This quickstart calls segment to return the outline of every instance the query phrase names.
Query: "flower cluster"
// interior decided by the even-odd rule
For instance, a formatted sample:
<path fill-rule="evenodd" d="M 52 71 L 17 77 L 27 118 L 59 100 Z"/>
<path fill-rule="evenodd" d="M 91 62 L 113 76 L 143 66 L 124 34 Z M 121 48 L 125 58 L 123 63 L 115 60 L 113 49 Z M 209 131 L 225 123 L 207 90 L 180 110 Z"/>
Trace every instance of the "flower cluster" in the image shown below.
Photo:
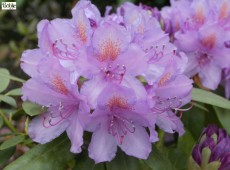
<path fill-rule="evenodd" d="M 229 87 L 229 74 L 226 74 L 227 70 L 230 69 L 230 7 L 230 0 L 176 0 L 171 0 L 171 7 L 164 7 L 161 12 L 164 28 L 168 33 L 174 37 L 174 43 L 181 51 L 185 52 L 188 57 L 188 65 L 185 72 L 188 76 L 193 76 L 198 75 L 201 82 L 204 87 L 214 90 L 217 88 L 221 81 L 223 81 L 226 87 L 226 97 L 229 98 L 230 96 Z"/>
<path fill-rule="evenodd" d="M 88 147 L 89 155 L 96 163 L 113 160 L 118 146 L 128 155 L 134 156 L 145 160 L 151 151 L 151 143 L 158 140 L 156 125 L 165 131 L 171 133 L 178 132 L 181 136 L 185 130 L 178 114 L 187 110 L 180 108 L 191 101 L 192 81 L 183 74 L 187 62 L 187 58 L 184 53 L 179 53 L 174 45 L 169 42 L 169 36 L 163 32 L 157 20 L 151 10 L 130 3 L 126 3 L 118 8 L 116 13 L 110 14 L 110 7 L 103 18 L 98 10 L 90 1 L 82 0 L 72 9 L 72 19 L 66 19 L 42 20 L 37 27 L 39 49 L 28 50 L 23 53 L 21 61 L 21 67 L 31 78 L 24 84 L 22 89 L 24 101 L 28 100 L 43 106 L 44 113 L 33 119 L 29 125 L 29 136 L 38 143 L 47 143 L 66 131 L 72 145 L 71 152 L 80 153 L 83 142 L 83 131 L 93 132 L 91 142 Z"/>
<path fill-rule="evenodd" d="M 226 131 L 223 129 L 218 129 L 218 127 L 214 125 L 209 125 L 202 133 L 200 139 L 193 149 L 192 154 L 192 158 L 190 161 L 190 169 L 200 169 L 194 167 L 199 167 L 203 169 L 217 170 L 226 170 L 230 169 L 230 138 Z"/>

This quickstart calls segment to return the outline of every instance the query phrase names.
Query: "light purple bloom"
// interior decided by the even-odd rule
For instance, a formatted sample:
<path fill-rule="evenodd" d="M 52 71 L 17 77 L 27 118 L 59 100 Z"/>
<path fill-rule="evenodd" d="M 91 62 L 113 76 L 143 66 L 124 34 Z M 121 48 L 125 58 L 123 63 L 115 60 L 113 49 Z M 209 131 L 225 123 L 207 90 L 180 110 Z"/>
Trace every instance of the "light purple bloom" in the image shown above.
<path fill-rule="evenodd" d="M 148 121 L 147 117 L 148 109 L 147 105 L 144 101 L 140 101 L 137 97 L 132 89 L 111 84 L 103 90 L 98 99 L 98 106 L 95 110 L 92 115 L 92 121 L 90 121 L 89 129 L 94 132 L 89 147 L 89 156 L 97 163 L 105 161 L 111 161 L 114 157 L 118 146 L 127 154 L 133 156 L 143 159 L 147 158 L 151 150 L 151 144 L 149 138 L 149 136 L 144 127 L 148 127 Z"/>
<path fill-rule="evenodd" d="M 224 68 L 229 67 L 230 63 L 228 43 L 230 38 L 229 33 L 230 14 L 229 13 L 230 5 L 229 1 L 223 0 L 219 1 L 205 0 L 195 0 L 191 1 L 187 0 L 182 0 L 176 1 L 172 0 L 171 3 L 173 5 L 162 10 L 162 17 L 165 23 L 169 23 L 170 28 L 169 33 L 173 35 L 175 40 L 174 43 L 181 51 L 185 52 L 188 57 L 188 65 L 185 73 L 191 77 L 197 74 L 201 80 L 202 85 L 210 89 L 215 90 L 218 86 L 221 80 L 221 75 Z"/>
<path fill-rule="evenodd" d="M 142 85 L 138 81 L 135 76 L 142 74 L 146 68 L 147 63 L 144 58 L 145 54 L 137 44 L 131 43 L 131 37 L 129 32 L 122 26 L 114 22 L 105 22 L 99 26 L 95 31 L 92 38 L 92 48 L 88 52 L 88 59 L 91 63 L 85 65 L 85 69 L 90 70 L 90 76 L 88 71 L 87 74 L 82 76 L 87 76 L 91 79 L 85 83 L 81 89 L 81 93 L 87 96 L 90 104 L 92 108 L 95 108 L 98 95 L 101 93 L 108 83 L 112 82 L 116 84 L 120 84 L 134 89 L 138 95 L 144 97 L 145 95 L 145 91 Z M 135 57 L 135 60 L 132 58 Z"/>
<path fill-rule="evenodd" d="M 85 98 L 78 93 L 77 86 L 69 83 L 69 73 L 62 68 L 57 59 L 46 56 L 48 57 L 43 59 L 40 64 L 38 64 L 36 73 L 32 74 L 32 78 L 24 84 L 22 89 L 23 97 L 22 97 L 24 101 L 29 100 L 43 106 L 44 110 L 44 113 L 35 118 L 30 122 L 28 132 L 29 130 L 29 136 L 35 141 L 42 144 L 47 143 L 61 134 L 66 131 L 70 139 L 72 144 L 71 151 L 75 153 L 81 152 L 81 146 L 83 143 L 83 126 L 85 118 L 89 112 L 89 108 L 85 102 Z M 29 55 L 33 52 L 31 51 L 24 54 L 22 62 L 22 68 L 26 70 L 32 66 L 30 62 L 33 57 Z M 34 50 L 34 52 L 36 55 L 38 50 Z"/>
<path fill-rule="evenodd" d="M 90 1 L 80 0 L 72 10 L 72 19 L 66 19 L 42 20 L 37 27 L 39 49 L 28 50 L 23 53 L 21 61 L 21 67 L 31 78 L 24 84 L 22 89 L 24 101 L 31 101 L 44 107 L 44 113 L 33 119 L 29 125 L 29 136 L 35 141 L 41 143 L 47 143 L 65 131 L 72 142 L 71 152 L 76 153 L 81 152 L 83 130 L 93 132 L 91 142 L 88 148 L 90 157 L 97 163 L 112 160 L 115 156 L 118 145 L 126 154 L 146 160 L 151 150 L 151 143 L 159 140 L 155 125 L 170 133 L 178 132 L 180 136 L 184 133 L 183 125 L 177 113 L 188 110 L 180 108 L 191 101 L 192 81 L 183 74 L 188 60 L 185 54 L 177 50 L 176 46 L 171 43 L 168 35 L 162 29 L 155 15 L 159 16 L 158 12 L 142 6 L 136 6 L 130 3 L 126 3 L 118 8 L 116 13 L 110 14 L 111 7 L 107 7 L 106 15 L 102 18 L 97 8 Z M 145 129 L 149 129 L 150 135 Z"/>
<path fill-rule="evenodd" d="M 177 131 L 181 136 L 184 132 L 184 130 L 183 125 L 179 117 L 177 117 L 176 113 L 185 111 L 188 109 L 180 109 L 183 105 L 187 104 L 191 99 L 192 80 L 189 79 L 185 76 L 181 74 L 175 74 L 172 69 L 169 68 L 169 69 L 165 71 L 163 75 L 152 85 L 147 87 L 148 93 L 148 97 L 149 107 L 151 108 L 151 112 L 156 118 L 156 123 L 160 128 L 169 133 L 174 133 L 174 131 Z M 174 112 L 171 111 L 174 110 Z"/>

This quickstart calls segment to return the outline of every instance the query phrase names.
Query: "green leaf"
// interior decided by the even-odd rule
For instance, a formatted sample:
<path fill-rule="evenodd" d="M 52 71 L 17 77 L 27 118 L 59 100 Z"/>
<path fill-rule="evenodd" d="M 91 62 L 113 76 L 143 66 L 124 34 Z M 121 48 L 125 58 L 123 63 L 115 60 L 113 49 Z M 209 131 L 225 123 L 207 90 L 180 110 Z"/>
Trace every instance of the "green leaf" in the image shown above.
<path fill-rule="evenodd" d="M 11 80 L 7 77 L 10 76 L 10 74 L 8 70 L 4 68 L 0 68 L 0 93 L 6 89 L 8 86 L 10 81 Z"/>
<path fill-rule="evenodd" d="M 126 2 L 135 2 L 135 0 L 118 0 L 118 5 L 120 5 Z"/>
<path fill-rule="evenodd" d="M 106 166 L 108 170 L 139 170 L 143 169 L 144 170 L 148 170 L 149 167 L 148 166 L 144 164 L 142 165 L 140 161 L 136 158 L 129 156 L 124 153 L 119 148 L 119 150 L 116 155 L 115 159 L 114 159 L 110 162 L 106 163 Z"/>
<path fill-rule="evenodd" d="M 0 150 L 3 150 L 11 147 L 16 145 L 20 143 L 24 140 L 25 137 L 23 136 L 17 136 L 15 137 L 14 137 L 10 139 L 3 142 L 0 146 Z"/>
<path fill-rule="evenodd" d="M 0 129 L 3 125 L 4 121 L 2 116 L 0 114 Z"/>
<path fill-rule="evenodd" d="M 44 111 L 40 105 L 34 103 L 28 102 L 23 102 L 22 105 L 23 110 L 29 115 L 32 116 L 38 115 L 44 112 Z"/>
<path fill-rule="evenodd" d="M 151 170 L 173 170 L 175 169 L 168 158 L 167 157 L 165 153 L 161 153 L 153 144 L 153 148 L 152 151 L 149 156 L 147 160 L 144 160 L 145 163 L 151 168 L 153 169 Z"/>
<path fill-rule="evenodd" d="M 10 97 L 11 96 L 0 95 L 0 101 L 2 101 L 14 107 L 17 107 L 17 104 L 14 98 Z"/>
<path fill-rule="evenodd" d="M 188 129 L 185 129 L 185 134 L 183 136 L 179 137 L 177 147 L 182 150 L 188 155 L 186 156 L 190 156 L 194 145 L 195 143 L 195 141 L 191 133 Z"/>
<path fill-rule="evenodd" d="M 229 124 L 230 116 L 230 110 L 222 109 L 224 108 L 215 107 L 213 106 L 214 109 L 219 120 L 221 124 L 226 130 L 228 133 L 229 135 L 230 133 L 230 122 Z"/>
<path fill-rule="evenodd" d="M 22 82 L 22 83 L 26 81 L 24 80 L 19 78 L 11 75 L 10 74 L 8 70 L 4 68 L 0 68 L 0 81 L 1 79 L 0 84 L 0 92 L 2 92 L 4 88 L 1 87 L 5 87 L 1 85 L 6 85 L 6 81 L 7 82 L 10 80 L 19 81 L 17 82 Z M 8 87 L 8 84 L 7 85 Z"/>
<path fill-rule="evenodd" d="M 176 170 L 180 170 L 184 169 L 182 170 L 186 169 L 186 167 L 188 160 L 186 153 L 182 150 L 178 148 L 170 148 L 172 149 L 168 149 L 168 157 L 170 160 L 172 164 L 175 168 Z"/>
<path fill-rule="evenodd" d="M 28 33 L 28 29 L 24 23 L 20 21 L 18 22 L 17 23 L 17 29 L 20 34 L 25 35 Z"/>
<path fill-rule="evenodd" d="M 56 139 L 49 143 L 41 145 L 38 145 L 31 149 L 23 155 L 13 162 L 7 166 L 4 170 L 56 170 L 62 170 L 67 169 L 68 165 L 68 163 L 72 161 L 74 159 L 74 155 L 69 151 L 70 149 L 70 142 L 66 136 L 67 135 L 62 135 L 62 136 Z"/>
<path fill-rule="evenodd" d="M 190 130 L 186 129 L 185 134 L 181 137 L 178 140 L 177 146 L 173 148 L 169 148 L 167 149 L 168 153 L 168 156 L 171 161 L 172 165 L 178 170 L 186 169 L 186 167 L 188 163 L 189 160 L 188 159 L 191 154 L 192 149 L 195 143 L 195 142 L 192 135 L 189 131 Z"/>
<path fill-rule="evenodd" d="M 197 140 L 199 138 L 200 134 L 202 131 L 204 127 L 205 121 L 205 111 L 200 109 L 196 107 L 194 107 L 188 111 L 185 112 L 182 117 L 182 121 L 184 124 L 185 128 L 189 130 L 189 131 L 193 136 L 194 140 Z"/>
<path fill-rule="evenodd" d="M 22 95 L 21 88 L 18 88 L 14 89 L 10 91 L 5 94 L 7 96 L 21 96 Z"/>
<path fill-rule="evenodd" d="M 105 170 L 105 164 L 103 163 L 95 164 L 93 160 L 89 158 L 88 153 L 87 155 L 87 151 L 82 150 L 84 151 L 82 152 L 79 154 L 78 154 L 75 162 L 75 166 L 74 166 L 73 170 Z"/>
<path fill-rule="evenodd" d="M 0 165 L 4 164 L 9 158 L 10 160 L 10 158 L 14 153 L 16 149 L 16 147 L 12 147 L 4 150 L 0 150 Z"/>
<path fill-rule="evenodd" d="M 195 88 L 193 88 L 192 94 L 192 98 L 194 101 L 198 101 L 199 102 L 208 104 L 216 106 L 227 109 L 230 109 L 230 101 L 222 97 L 211 92 Z"/>

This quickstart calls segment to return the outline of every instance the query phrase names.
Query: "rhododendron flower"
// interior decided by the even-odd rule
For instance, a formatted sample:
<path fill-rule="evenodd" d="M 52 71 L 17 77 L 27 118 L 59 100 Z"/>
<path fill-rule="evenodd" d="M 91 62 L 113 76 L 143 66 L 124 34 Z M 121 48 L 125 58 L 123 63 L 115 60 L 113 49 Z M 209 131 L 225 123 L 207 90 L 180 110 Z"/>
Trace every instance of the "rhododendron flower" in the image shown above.
<path fill-rule="evenodd" d="M 91 130 L 93 134 L 89 148 L 89 156 L 94 159 L 96 163 L 104 161 L 109 161 L 113 159 L 115 155 L 118 145 L 126 154 L 140 158 L 145 159 L 147 158 L 151 150 L 151 144 L 149 140 L 149 136 L 144 127 L 148 127 L 148 115 L 147 117 L 148 110 L 147 104 L 143 101 L 138 100 L 133 90 L 128 88 L 115 85 L 110 85 L 103 90 L 98 99 L 98 106 L 95 110 L 92 115 L 92 120 L 89 125 Z"/>
<path fill-rule="evenodd" d="M 22 89 L 23 96 L 23 100 L 29 100 L 38 104 L 42 105 L 45 109 L 43 114 L 35 118 L 30 122 L 28 132 L 29 130 L 29 136 L 35 141 L 43 144 L 48 142 L 55 138 L 65 131 L 66 131 L 70 139 L 72 144 L 71 151 L 77 153 L 81 151 L 81 146 L 83 143 L 83 120 L 85 116 L 89 113 L 89 107 L 85 103 L 85 98 L 81 95 L 78 92 L 77 86 L 69 83 L 69 72 L 64 70 L 56 59 L 46 56 L 48 58 L 43 58 L 40 65 L 38 61 L 38 70 L 31 74 L 32 78 L 25 83 Z M 37 62 L 31 63 L 30 62 L 34 57 L 30 55 L 33 54 L 38 58 L 40 57 L 38 54 L 42 55 L 41 51 L 36 50 L 23 53 L 22 67 L 25 71 L 32 67 Z"/>
<path fill-rule="evenodd" d="M 155 128 L 155 124 L 168 133 L 178 132 L 180 136 L 184 133 L 183 125 L 177 112 L 182 112 L 188 109 L 180 109 L 191 100 L 192 81 L 183 74 L 188 60 L 185 54 L 177 51 L 176 47 L 171 43 L 167 34 L 163 32 L 158 21 L 154 16 L 156 11 L 142 6 L 136 6 L 130 3 L 126 3 L 118 8 L 116 13 L 110 14 L 111 7 L 107 8 L 105 16 L 102 18 L 97 8 L 88 1 L 82 0 L 71 10 L 73 17 L 69 19 L 55 19 L 51 21 L 43 20 L 37 26 L 39 49 L 29 50 L 23 53 L 21 61 L 21 68 L 32 78 L 24 84 L 22 89 L 23 95 L 23 100 L 37 103 L 44 108 L 44 113 L 33 119 L 29 125 L 29 135 L 35 142 L 44 143 L 51 141 L 65 131 L 72 142 L 71 152 L 76 153 L 80 152 L 83 141 L 83 131 L 93 132 L 91 142 L 88 148 L 90 157 L 97 163 L 105 161 L 111 161 L 115 156 L 118 145 L 127 155 L 143 159 L 147 158 L 151 150 L 151 142 L 158 141 L 158 134 Z M 146 132 L 147 127 L 150 133 Z"/>
<path fill-rule="evenodd" d="M 198 75 L 201 80 L 202 85 L 210 89 L 215 90 L 218 86 L 221 80 L 223 69 L 228 68 L 230 64 L 230 60 L 229 56 L 230 48 L 228 47 L 228 43 L 230 38 L 229 33 L 230 13 L 229 15 L 230 6 L 230 2 L 226 0 L 217 1 L 207 0 L 209 1 L 192 0 L 194 1 L 185 0 L 181 0 L 177 1 L 171 0 L 171 7 L 167 7 L 162 10 L 162 17 L 166 25 L 165 29 L 172 35 L 174 35 L 174 43 L 181 51 L 185 52 L 188 57 L 188 64 L 187 68 L 185 72 L 189 77 L 193 76 Z"/>
<path fill-rule="evenodd" d="M 120 84 L 134 89 L 140 96 L 144 96 L 145 92 L 143 87 L 135 78 L 135 76 L 140 75 L 146 68 L 147 63 L 144 58 L 144 53 L 138 45 L 131 43 L 131 39 L 130 34 L 125 28 L 115 23 L 111 22 L 111 23 L 107 22 L 102 24 L 96 29 L 92 38 L 92 50 L 88 58 L 92 65 L 86 65 L 86 69 L 93 70 L 89 73 L 91 73 L 92 78 L 82 86 L 81 93 L 87 96 L 90 103 L 93 108 L 95 107 L 98 96 L 106 86 L 108 83 L 112 82 L 116 84 Z M 133 58 L 135 55 L 135 61 Z"/>

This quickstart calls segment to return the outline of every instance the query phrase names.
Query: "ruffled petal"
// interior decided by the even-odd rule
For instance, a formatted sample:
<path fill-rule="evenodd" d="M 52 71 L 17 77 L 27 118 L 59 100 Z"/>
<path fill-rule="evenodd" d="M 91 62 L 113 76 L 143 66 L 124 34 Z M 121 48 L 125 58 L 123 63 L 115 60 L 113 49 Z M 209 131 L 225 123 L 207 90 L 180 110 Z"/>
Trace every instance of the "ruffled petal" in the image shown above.
<path fill-rule="evenodd" d="M 84 83 L 81 89 L 80 93 L 86 96 L 88 100 L 89 104 L 91 108 L 95 108 L 97 104 L 97 101 L 98 97 L 102 91 L 107 85 L 107 83 L 102 77 L 98 76 L 96 77 L 95 77 L 91 80 L 88 81 Z"/>
<path fill-rule="evenodd" d="M 177 117 L 174 112 L 168 111 L 170 112 L 165 112 L 158 114 L 156 119 L 156 123 L 160 128 L 166 132 L 170 133 L 174 133 L 176 130 L 179 134 L 179 136 L 183 135 L 185 131 L 184 132 L 184 127 L 182 122 L 181 122 L 180 118 Z"/>
<path fill-rule="evenodd" d="M 65 120 L 62 121 L 56 125 L 52 126 L 45 127 L 43 123 L 44 118 L 45 116 L 49 116 L 50 113 L 45 113 L 45 114 L 38 116 L 35 118 L 29 123 L 28 132 L 29 135 L 32 140 L 41 144 L 43 144 L 49 142 L 54 139 L 60 135 L 66 130 L 69 125 L 69 122 Z"/>
<path fill-rule="evenodd" d="M 115 139 L 112 135 L 108 133 L 108 128 L 105 123 L 104 125 L 102 125 L 94 132 L 92 137 L 91 142 L 88 148 L 90 158 L 94 159 L 95 163 L 98 163 L 107 161 L 111 161 L 115 156 L 117 149 L 117 143 Z"/>
<path fill-rule="evenodd" d="M 132 156 L 142 159 L 147 159 L 151 150 L 152 149 L 150 139 L 149 141 L 149 136 L 145 129 L 146 128 L 144 128 L 140 126 L 136 126 L 135 128 L 135 132 L 133 133 L 127 133 L 127 134 L 124 138 L 123 143 L 120 145 L 119 146 L 126 154 Z"/>
<path fill-rule="evenodd" d="M 72 145 L 71 144 L 71 148 L 70 151 L 74 153 L 80 153 L 81 151 L 81 146 L 83 143 L 83 128 L 76 113 L 75 114 L 74 112 L 72 117 L 71 115 L 70 124 L 66 131 L 68 136 L 70 140 Z"/>
<path fill-rule="evenodd" d="M 51 89 L 47 87 L 47 85 L 43 83 L 40 80 L 33 78 L 29 80 L 23 85 L 22 90 L 23 95 L 22 98 L 24 101 L 29 100 L 38 104 L 46 106 L 50 104 L 51 103 L 58 103 L 64 100 L 62 99 L 65 99 L 65 96 L 59 93 L 58 93 Z"/>
<path fill-rule="evenodd" d="M 37 76 L 39 74 L 38 71 L 38 65 L 39 63 L 42 59 L 43 58 L 47 56 L 39 49 L 35 49 L 33 50 L 27 50 L 23 52 L 22 57 L 20 61 L 21 61 L 21 64 L 20 65 L 24 72 L 30 76 L 33 77 Z"/>
<path fill-rule="evenodd" d="M 141 83 L 134 77 L 127 75 L 127 76 L 125 75 L 122 82 L 121 81 L 121 85 L 122 85 L 131 89 L 133 89 L 136 95 L 136 97 L 139 101 L 139 99 L 141 100 L 145 100 L 147 95 L 147 93 L 145 89 Z"/>
<path fill-rule="evenodd" d="M 210 89 L 215 90 L 218 86 L 221 80 L 221 70 L 222 72 L 221 68 L 220 68 L 213 63 L 213 64 L 206 65 L 206 66 L 202 68 L 203 69 L 199 72 L 199 76 L 203 85 L 204 86 Z"/>

